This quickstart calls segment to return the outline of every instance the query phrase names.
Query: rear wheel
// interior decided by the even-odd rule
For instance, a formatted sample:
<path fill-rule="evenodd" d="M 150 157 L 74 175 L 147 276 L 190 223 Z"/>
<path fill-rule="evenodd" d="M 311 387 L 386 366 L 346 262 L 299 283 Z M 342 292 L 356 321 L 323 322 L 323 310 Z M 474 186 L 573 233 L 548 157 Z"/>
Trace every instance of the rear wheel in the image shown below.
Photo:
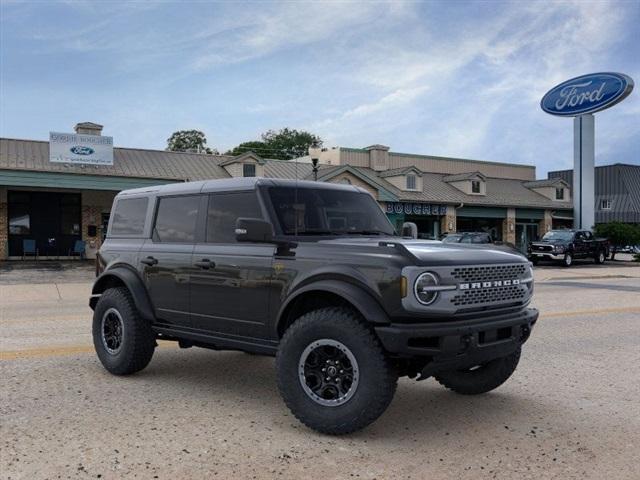
<path fill-rule="evenodd" d="M 125 287 L 108 289 L 102 295 L 97 303 L 94 311 L 92 331 L 95 350 L 103 366 L 111 373 L 117 375 L 125 375 L 134 373 L 146 367 L 152 358 L 155 346 L 155 336 L 148 322 L 140 317 L 129 291 Z"/>
<path fill-rule="evenodd" d="M 285 402 L 296 418 L 309 427 L 323 433 L 337 435 L 349 433 L 363 428 L 373 422 L 386 410 L 394 395 L 398 376 L 392 364 L 386 357 L 376 337 L 352 310 L 342 308 L 323 308 L 306 314 L 297 319 L 284 334 L 276 358 L 276 365 L 279 390 Z"/>
<path fill-rule="evenodd" d="M 518 364 L 521 352 L 520 346 L 515 352 L 511 354 L 468 369 L 443 372 L 435 375 L 435 379 L 441 384 L 447 388 L 457 393 L 467 395 L 474 395 L 488 392 L 502 385 L 514 372 Z"/>

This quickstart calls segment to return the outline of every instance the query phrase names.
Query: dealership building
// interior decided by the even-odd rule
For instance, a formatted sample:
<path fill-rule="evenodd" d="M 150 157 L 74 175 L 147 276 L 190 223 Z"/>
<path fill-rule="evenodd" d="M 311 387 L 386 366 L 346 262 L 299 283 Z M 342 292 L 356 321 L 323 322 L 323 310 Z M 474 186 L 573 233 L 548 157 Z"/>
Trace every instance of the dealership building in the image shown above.
<path fill-rule="evenodd" d="M 488 231 L 497 239 L 512 242 L 521 248 L 553 227 L 570 227 L 572 220 L 571 179 L 561 175 L 553 175 L 546 179 L 536 180 L 535 166 L 397 153 L 382 144 L 361 149 L 349 148 L 311 149 L 309 157 L 291 161 L 265 159 L 251 152 L 238 156 L 214 155 L 113 147 L 112 138 L 101 136 L 102 126 L 87 122 L 75 125 L 75 134 L 51 133 L 49 141 L 0 138 L 0 260 L 21 258 L 27 241 L 37 249 L 40 258 L 65 258 L 71 253 L 77 241 L 84 241 L 87 257 L 92 258 L 103 240 L 114 196 L 124 189 L 168 183 L 243 176 L 260 176 L 276 178 L 294 178 L 357 185 L 364 188 L 374 196 L 395 226 L 400 228 L 405 221 L 417 223 L 420 238 L 437 238 L 444 233 L 459 231 Z M 317 172 L 313 171 L 312 158 L 319 159 Z"/>

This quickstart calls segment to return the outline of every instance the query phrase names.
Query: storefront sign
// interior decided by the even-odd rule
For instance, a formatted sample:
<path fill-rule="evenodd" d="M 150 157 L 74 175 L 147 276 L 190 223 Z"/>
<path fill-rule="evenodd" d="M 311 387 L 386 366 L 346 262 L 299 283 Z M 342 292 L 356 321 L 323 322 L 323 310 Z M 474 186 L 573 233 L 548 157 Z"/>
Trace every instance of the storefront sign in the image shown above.
<path fill-rule="evenodd" d="M 84 164 L 101 165 L 113 165 L 113 138 L 105 136 L 62 133 L 50 132 L 49 149 L 49 162 L 60 163 Z"/>
<path fill-rule="evenodd" d="M 423 215 L 446 215 L 446 205 L 436 205 L 420 203 L 389 202 L 388 202 L 386 205 L 386 213 L 389 214 Z"/>
<path fill-rule="evenodd" d="M 635 82 L 625 74 L 605 72 L 585 75 L 568 80 L 549 90 L 541 100 L 541 108 L 547 113 L 560 116 L 576 116 L 599 111 L 610 107 L 621 101 L 631 93 Z"/>

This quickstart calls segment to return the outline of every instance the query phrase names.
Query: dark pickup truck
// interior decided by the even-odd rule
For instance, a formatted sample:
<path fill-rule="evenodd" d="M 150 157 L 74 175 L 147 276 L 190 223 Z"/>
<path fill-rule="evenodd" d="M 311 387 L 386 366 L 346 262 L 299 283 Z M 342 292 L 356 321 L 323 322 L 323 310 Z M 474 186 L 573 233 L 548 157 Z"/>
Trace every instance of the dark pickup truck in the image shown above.
<path fill-rule="evenodd" d="M 546 233 L 540 241 L 531 242 L 528 249 L 528 257 L 535 265 L 541 260 L 550 260 L 560 262 L 566 267 L 570 267 L 573 263 L 573 259 L 584 259 L 591 258 L 598 264 L 604 263 L 608 253 L 608 240 L 604 239 L 596 239 L 590 231 L 582 230 L 553 230 Z"/>

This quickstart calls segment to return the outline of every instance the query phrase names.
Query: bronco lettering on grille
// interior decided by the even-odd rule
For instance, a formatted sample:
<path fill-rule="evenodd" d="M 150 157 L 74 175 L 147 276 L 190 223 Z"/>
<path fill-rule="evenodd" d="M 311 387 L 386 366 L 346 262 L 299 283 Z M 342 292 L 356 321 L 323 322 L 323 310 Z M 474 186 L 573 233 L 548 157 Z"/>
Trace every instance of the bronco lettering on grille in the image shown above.
<path fill-rule="evenodd" d="M 463 283 L 459 284 L 459 290 L 469 290 L 487 288 L 499 287 L 517 285 L 521 284 L 519 279 L 512 279 L 510 280 L 499 280 L 495 281 L 481 282 Z"/>

